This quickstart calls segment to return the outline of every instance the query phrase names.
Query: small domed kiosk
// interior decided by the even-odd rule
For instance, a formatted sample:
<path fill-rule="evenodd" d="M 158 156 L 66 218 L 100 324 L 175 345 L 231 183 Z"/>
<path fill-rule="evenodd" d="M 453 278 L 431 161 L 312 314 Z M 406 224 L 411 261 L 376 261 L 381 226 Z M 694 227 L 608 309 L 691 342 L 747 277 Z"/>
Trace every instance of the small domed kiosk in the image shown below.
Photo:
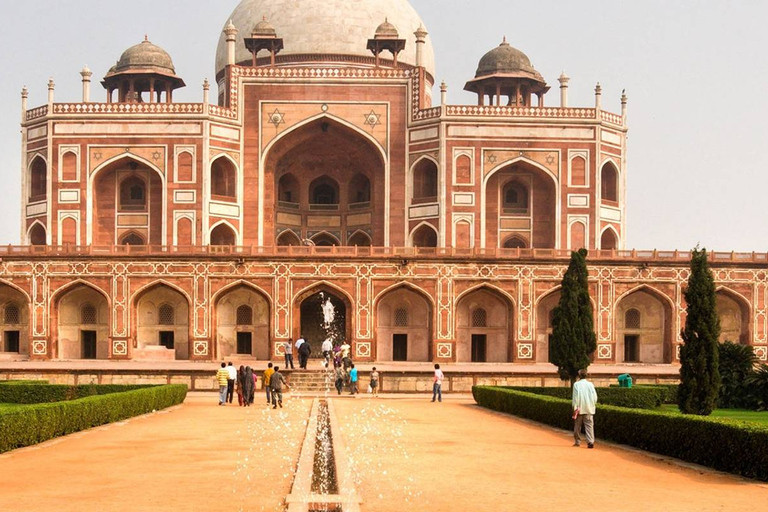
<path fill-rule="evenodd" d="M 532 106 L 531 99 L 534 94 L 538 97 L 538 106 L 543 106 L 543 97 L 550 88 L 540 73 L 534 69 L 529 58 L 522 52 L 509 44 L 505 37 L 502 43 L 497 47 L 485 54 L 480 61 L 477 69 L 475 78 L 467 82 L 464 89 L 478 94 L 478 105 L 485 105 L 485 96 L 489 97 L 489 105 L 502 106 L 502 97 L 507 97 L 506 106 Z"/>
<path fill-rule="evenodd" d="M 118 91 L 117 103 L 159 103 L 164 98 L 165 103 L 171 103 L 174 90 L 185 86 L 184 81 L 176 74 L 173 62 L 169 54 L 162 48 L 152 43 L 145 37 L 144 41 L 127 49 L 121 56 L 117 63 L 112 67 L 103 79 L 102 84 L 108 93 L 108 104 L 113 102 L 113 91 Z"/>

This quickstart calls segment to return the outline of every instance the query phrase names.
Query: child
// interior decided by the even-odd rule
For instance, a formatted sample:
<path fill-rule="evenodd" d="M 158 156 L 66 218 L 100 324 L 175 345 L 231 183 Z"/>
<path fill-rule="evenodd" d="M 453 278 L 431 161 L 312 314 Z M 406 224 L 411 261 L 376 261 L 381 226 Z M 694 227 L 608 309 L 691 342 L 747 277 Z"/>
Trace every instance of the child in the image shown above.
<path fill-rule="evenodd" d="M 379 384 L 378 386 L 379 378 L 379 374 L 377 371 L 376 367 L 373 367 L 372 372 L 370 376 L 370 385 L 373 397 L 378 398 L 378 394 Z"/>

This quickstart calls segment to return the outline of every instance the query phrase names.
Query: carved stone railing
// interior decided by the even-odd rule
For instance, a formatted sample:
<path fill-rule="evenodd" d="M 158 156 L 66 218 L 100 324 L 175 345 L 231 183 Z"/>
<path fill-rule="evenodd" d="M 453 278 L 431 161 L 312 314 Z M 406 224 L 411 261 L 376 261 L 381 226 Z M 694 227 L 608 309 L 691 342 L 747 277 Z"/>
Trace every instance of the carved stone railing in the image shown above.
<path fill-rule="evenodd" d="M 205 106 L 201 103 L 59 103 L 53 105 L 53 114 L 170 114 L 202 114 Z"/>

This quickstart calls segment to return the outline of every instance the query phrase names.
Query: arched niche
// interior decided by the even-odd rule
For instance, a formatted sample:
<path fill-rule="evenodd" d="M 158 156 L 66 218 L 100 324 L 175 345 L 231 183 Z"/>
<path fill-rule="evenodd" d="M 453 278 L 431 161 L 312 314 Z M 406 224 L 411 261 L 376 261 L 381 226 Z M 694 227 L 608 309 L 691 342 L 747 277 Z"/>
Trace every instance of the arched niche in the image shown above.
<path fill-rule="evenodd" d="M 279 235 L 277 239 L 277 246 L 301 246 L 302 244 L 300 239 L 294 232 L 290 230 L 286 230 Z"/>
<path fill-rule="evenodd" d="M 729 341 L 740 344 L 747 345 L 752 345 L 752 339 L 750 325 L 751 318 L 750 307 L 744 298 L 733 292 L 724 288 L 722 288 L 716 291 L 716 307 L 720 322 L 721 331 L 719 341 L 722 342 Z"/>
<path fill-rule="evenodd" d="M 513 307 L 508 299 L 493 289 L 487 288 L 481 288 L 465 295 L 459 300 L 456 311 L 457 319 L 456 362 L 492 363 L 511 362 L 513 342 L 512 330 Z"/>
<path fill-rule="evenodd" d="M 411 235 L 412 245 L 413 247 L 428 248 L 434 248 L 438 247 L 438 233 L 434 227 L 425 223 L 415 229 Z"/>
<path fill-rule="evenodd" d="M 414 165 L 412 172 L 412 204 L 437 202 L 438 198 L 438 187 L 439 173 L 437 165 L 431 158 L 423 158 Z"/>
<path fill-rule="evenodd" d="M 261 292 L 250 286 L 244 284 L 240 284 L 223 292 L 216 297 L 215 307 L 217 355 L 222 358 L 243 357 L 251 357 L 262 361 L 271 359 L 270 340 L 270 305 L 268 300 Z"/>
<path fill-rule="evenodd" d="M 619 250 L 619 241 L 618 236 L 614 230 L 610 227 L 604 230 L 601 236 L 601 250 Z"/>
<path fill-rule="evenodd" d="M 550 292 L 540 299 L 536 306 L 536 358 L 537 362 L 544 363 L 550 362 L 550 349 L 553 330 L 553 314 L 554 310 L 559 304 L 561 293 L 559 289 Z"/>
<path fill-rule="evenodd" d="M 228 158 L 224 156 L 220 156 L 211 163 L 211 195 L 214 199 L 218 198 L 227 201 L 232 201 L 237 199 L 237 168 L 234 163 Z"/>
<path fill-rule="evenodd" d="M 423 294 L 404 285 L 387 292 L 377 300 L 376 311 L 376 343 L 377 361 L 419 361 L 424 362 L 431 361 L 433 312 L 431 303 Z M 401 322 L 404 316 L 408 322 Z"/>
<path fill-rule="evenodd" d="M 618 203 L 619 199 L 619 172 L 614 163 L 608 160 L 603 166 L 601 170 L 601 196 L 602 200 L 611 202 Z"/>
<path fill-rule="evenodd" d="M 237 239 L 236 234 L 232 227 L 225 223 L 220 223 L 212 229 L 210 236 L 210 246 L 237 246 Z"/>
<path fill-rule="evenodd" d="M 176 289 L 163 283 L 159 283 L 141 291 L 134 300 L 135 332 L 136 347 L 134 351 L 134 359 L 157 360 L 190 360 L 190 306 L 187 297 Z"/>
<path fill-rule="evenodd" d="M 47 245 L 47 236 L 45 227 L 41 223 L 37 222 L 29 229 L 28 236 L 29 244 L 33 246 L 43 246 Z"/>
<path fill-rule="evenodd" d="M 47 165 L 45 161 L 41 156 L 38 155 L 33 158 L 29 168 L 29 201 L 32 202 L 42 201 L 46 199 L 47 195 Z"/>
<path fill-rule="evenodd" d="M 109 358 L 110 312 L 109 305 L 104 295 L 91 286 L 81 284 L 67 289 L 55 300 L 56 337 L 58 348 L 58 358 L 65 360 L 90 359 L 105 359 Z"/>
<path fill-rule="evenodd" d="M 18 290 L 8 285 L 0 283 L 0 352 L 21 356 L 28 356 L 30 352 L 30 325 L 29 304 L 26 296 Z"/>
<path fill-rule="evenodd" d="M 656 364 L 667 363 L 671 362 L 673 357 L 673 313 L 671 304 L 660 292 L 648 287 L 642 287 L 621 298 L 616 306 L 614 316 L 616 339 L 616 352 L 615 357 L 617 362 Z M 635 309 L 637 313 L 626 314 Z M 639 323 L 634 322 L 638 315 Z M 628 317 L 631 321 L 628 326 L 627 322 Z"/>

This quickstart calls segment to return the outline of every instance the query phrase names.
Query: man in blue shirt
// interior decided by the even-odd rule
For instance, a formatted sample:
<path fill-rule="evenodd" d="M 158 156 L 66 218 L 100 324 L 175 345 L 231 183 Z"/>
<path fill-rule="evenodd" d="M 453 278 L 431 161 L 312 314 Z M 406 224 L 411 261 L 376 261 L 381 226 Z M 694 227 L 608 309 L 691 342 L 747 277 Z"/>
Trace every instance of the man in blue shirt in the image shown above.
<path fill-rule="evenodd" d="M 598 397 L 594 385 L 587 380 L 587 374 L 586 370 L 579 370 L 579 380 L 573 385 L 573 395 L 572 402 L 574 414 L 574 446 L 580 446 L 580 432 L 583 424 L 585 430 L 588 448 L 593 449 L 595 440 L 594 435 L 594 416 Z"/>
<path fill-rule="evenodd" d="M 358 371 L 352 363 L 350 374 L 350 387 L 351 395 L 358 393 Z"/>

